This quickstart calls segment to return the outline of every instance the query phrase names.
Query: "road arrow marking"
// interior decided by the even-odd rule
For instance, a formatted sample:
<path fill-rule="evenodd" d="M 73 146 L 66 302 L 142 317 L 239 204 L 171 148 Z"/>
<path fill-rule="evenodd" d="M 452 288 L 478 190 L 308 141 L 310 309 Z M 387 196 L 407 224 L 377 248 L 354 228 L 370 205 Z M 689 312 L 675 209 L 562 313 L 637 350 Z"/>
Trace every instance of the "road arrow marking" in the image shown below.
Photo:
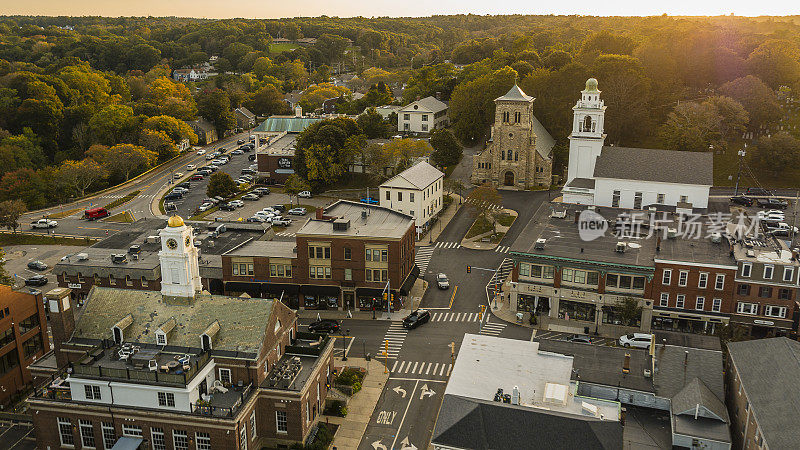
<path fill-rule="evenodd" d="M 386 446 L 381 443 L 381 441 L 376 441 L 372 443 L 372 446 L 374 450 L 378 450 L 379 448 L 383 450 L 387 450 Z"/>
<path fill-rule="evenodd" d="M 435 391 L 432 390 L 428 388 L 427 384 L 423 384 L 421 391 L 420 400 L 421 400 L 426 396 L 431 396 L 435 395 Z"/>
<path fill-rule="evenodd" d="M 398 386 L 394 388 L 393 387 L 393 391 L 400 395 L 401 395 L 402 398 L 405 398 L 407 392 L 399 386 Z"/>
<path fill-rule="evenodd" d="M 409 443 L 409 441 L 408 437 L 405 437 L 401 442 L 401 450 L 417 450 L 417 447 L 412 444 Z"/>

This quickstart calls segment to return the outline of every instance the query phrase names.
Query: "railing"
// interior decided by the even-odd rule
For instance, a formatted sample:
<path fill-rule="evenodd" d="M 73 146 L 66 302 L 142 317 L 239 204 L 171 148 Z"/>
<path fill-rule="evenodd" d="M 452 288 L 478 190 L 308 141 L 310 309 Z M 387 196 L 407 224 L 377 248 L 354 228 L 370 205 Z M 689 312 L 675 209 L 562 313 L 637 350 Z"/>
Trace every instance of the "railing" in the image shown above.
<path fill-rule="evenodd" d="M 207 352 L 201 355 L 192 362 L 188 363 L 192 368 L 182 373 L 164 373 L 157 370 L 152 371 L 129 367 L 119 368 L 104 367 L 100 364 L 91 363 L 89 361 L 85 364 L 78 362 L 73 365 L 73 375 L 101 378 L 110 378 L 138 382 L 181 385 L 186 385 L 210 359 L 210 354 Z M 86 358 L 82 358 L 80 361 L 86 360 Z"/>
<path fill-rule="evenodd" d="M 251 383 L 243 388 L 243 390 L 239 392 L 239 397 L 232 407 L 221 407 L 213 406 L 213 398 L 211 402 L 206 402 L 200 401 L 196 403 L 190 403 L 190 408 L 193 414 L 220 417 L 232 417 L 236 414 L 243 404 L 253 391 Z"/>
<path fill-rule="evenodd" d="M 285 353 L 290 354 L 313 356 L 319 357 L 323 350 L 331 340 L 330 337 L 314 333 L 298 332 L 296 337 L 301 340 L 309 340 L 315 342 L 320 342 L 318 345 L 311 347 L 309 346 L 293 345 L 286 346 Z M 321 343 L 318 339 L 322 338 Z"/>

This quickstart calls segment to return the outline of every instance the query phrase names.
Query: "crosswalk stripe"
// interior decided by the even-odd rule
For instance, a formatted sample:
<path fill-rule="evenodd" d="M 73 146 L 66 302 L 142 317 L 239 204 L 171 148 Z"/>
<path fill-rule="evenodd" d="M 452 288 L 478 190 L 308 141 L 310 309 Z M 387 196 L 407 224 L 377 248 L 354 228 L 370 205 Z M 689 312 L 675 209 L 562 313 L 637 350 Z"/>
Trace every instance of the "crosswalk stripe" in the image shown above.
<path fill-rule="evenodd" d="M 398 372 L 402 372 L 403 369 L 406 364 L 406 361 L 402 361 L 399 369 Z"/>
<path fill-rule="evenodd" d="M 446 366 L 447 365 L 443 363 L 439 372 L 439 376 L 442 376 L 443 374 L 443 372 Z"/>
<path fill-rule="evenodd" d="M 393 373 L 395 369 L 398 364 L 398 361 L 396 360 L 393 365 L 391 370 Z"/>
<path fill-rule="evenodd" d="M 437 374 L 436 373 L 440 363 L 437 362 L 433 368 L 433 375 Z"/>
<path fill-rule="evenodd" d="M 449 377 L 451 372 L 452 364 L 448 364 L 447 376 Z"/>
<path fill-rule="evenodd" d="M 411 373 L 415 373 L 418 365 L 418 362 L 415 362 L 413 367 L 413 371 L 412 369 Z"/>
<path fill-rule="evenodd" d="M 459 321 L 461 316 L 461 313 L 458 313 L 455 319 L 455 321 Z"/>

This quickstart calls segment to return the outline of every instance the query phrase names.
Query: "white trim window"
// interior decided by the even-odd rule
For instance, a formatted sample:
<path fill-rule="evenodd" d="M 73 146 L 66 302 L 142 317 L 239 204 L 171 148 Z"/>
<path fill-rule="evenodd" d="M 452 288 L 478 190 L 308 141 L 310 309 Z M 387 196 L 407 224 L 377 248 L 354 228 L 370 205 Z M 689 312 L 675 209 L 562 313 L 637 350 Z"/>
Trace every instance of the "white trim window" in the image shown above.
<path fill-rule="evenodd" d="M 159 406 L 166 407 L 175 407 L 175 402 L 174 393 L 162 392 L 157 393 L 158 402 Z"/>
<path fill-rule="evenodd" d="M 72 424 L 70 419 L 66 418 L 58 417 L 57 422 L 60 440 L 60 444 L 63 446 L 74 446 L 74 436 L 72 432 Z"/>
<path fill-rule="evenodd" d="M 704 289 L 707 287 L 708 279 L 709 274 L 705 272 L 700 272 L 699 275 L 698 284 L 698 288 Z"/>
<path fill-rule="evenodd" d="M 276 412 L 276 429 L 277 433 L 288 433 L 288 426 L 287 415 L 286 411 L 278 410 Z"/>
<path fill-rule="evenodd" d="M 704 310 L 705 297 L 699 296 L 696 298 L 696 302 L 695 309 L 698 310 Z"/>
<path fill-rule="evenodd" d="M 173 448 L 176 450 L 188 450 L 189 446 L 188 435 L 187 431 L 179 430 L 172 430 L 173 442 Z"/>
<path fill-rule="evenodd" d="M 251 431 L 251 440 L 255 440 L 257 436 L 257 430 L 256 415 L 255 411 L 253 411 L 249 419 Z"/>
<path fill-rule="evenodd" d="M 737 307 L 737 313 L 742 314 L 754 315 L 758 314 L 758 307 L 759 307 L 758 303 L 738 302 Z"/>
<path fill-rule="evenodd" d="M 166 445 L 165 436 L 163 428 L 151 427 L 151 438 L 153 450 L 165 450 L 167 449 Z"/>
<path fill-rule="evenodd" d="M 716 274 L 715 285 L 715 289 L 718 290 L 722 290 L 724 289 L 725 279 L 725 275 L 723 274 Z"/>
<path fill-rule="evenodd" d="M 81 439 L 82 447 L 85 448 L 95 448 L 96 446 L 93 424 L 90 420 L 79 419 L 79 427 Z"/>
<path fill-rule="evenodd" d="M 660 296 L 660 301 L 659 306 L 664 307 L 668 307 L 669 297 L 669 293 L 661 293 Z"/>
<path fill-rule="evenodd" d="M 766 305 L 764 308 L 764 316 L 779 318 L 786 318 L 787 308 L 784 306 L 780 306 Z"/>
<path fill-rule="evenodd" d="M 772 265 L 764 265 L 764 269 L 763 276 L 764 279 L 772 279 L 773 277 L 774 270 L 774 266 Z"/>
<path fill-rule="evenodd" d="M 744 277 L 750 277 L 752 272 L 752 264 L 748 262 L 742 264 L 741 272 L 741 276 Z"/>
<path fill-rule="evenodd" d="M 685 299 L 685 295 L 683 294 L 677 294 L 676 297 L 676 308 L 682 308 L 684 307 Z"/>
<path fill-rule="evenodd" d="M 248 445 L 247 444 L 247 430 L 245 426 L 240 427 L 239 439 L 240 443 L 239 448 L 241 450 L 247 450 Z"/>
<path fill-rule="evenodd" d="M 679 273 L 678 286 L 682 287 L 686 287 L 688 283 L 688 271 L 681 270 Z"/>
<path fill-rule="evenodd" d="M 94 385 L 84 385 L 85 398 L 91 400 L 101 400 L 101 391 L 100 386 Z"/>
<path fill-rule="evenodd" d="M 783 277 L 783 281 L 786 282 L 792 282 L 794 277 L 794 268 L 792 267 L 785 267 L 784 270 Z"/>
<path fill-rule="evenodd" d="M 198 450 L 212 450 L 210 434 L 205 432 L 195 432 L 196 448 Z"/>
<path fill-rule="evenodd" d="M 102 422 L 101 424 L 102 436 L 105 449 L 109 450 L 112 449 L 115 444 L 117 439 L 114 425 L 110 422 Z"/>
<path fill-rule="evenodd" d="M 672 270 L 670 269 L 665 269 L 663 270 L 662 279 L 662 285 L 669 285 L 671 282 L 671 278 Z"/>
<path fill-rule="evenodd" d="M 141 427 L 136 425 L 122 424 L 122 435 L 124 436 L 139 437 L 143 437 L 143 432 Z"/>
<path fill-rule="evenodd" d="M 226 368 L 219 368 L 219 380 L 224 384 L 231 384 L 232 381 L 231 370 Z"/>
<path fill-rule="evenodd" d="M 712 301 L 712 311 L 715 312 L 720 312 L 721 310 L 721 301 L 723 301 L 719 298 L 714 298 Z"/>

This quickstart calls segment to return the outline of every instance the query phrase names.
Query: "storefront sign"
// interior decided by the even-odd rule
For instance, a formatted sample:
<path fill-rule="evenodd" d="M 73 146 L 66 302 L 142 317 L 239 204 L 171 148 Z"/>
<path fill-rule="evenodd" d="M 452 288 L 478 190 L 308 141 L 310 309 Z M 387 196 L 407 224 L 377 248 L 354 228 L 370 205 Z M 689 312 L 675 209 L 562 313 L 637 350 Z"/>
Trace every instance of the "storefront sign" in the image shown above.
<path fill-rule="evenodd" d="M 753 323 L 758 325 L 773 326 L 775 322 L 771 321 L 754 319 L 753 322 Z"/>
<path fill-rule="evenodd" d="M 68 288 L 73 289 L 80 289 L 82 288 L 82 284 L 78 283 L 68 283 Z"/>
<path fill-rule="evenodd" d="M 292 159 L 288 158 L 283 157 L 283 158 L 278 159 L 278 166 L 281 168 L 291 168 L 292 166 Z"/>

